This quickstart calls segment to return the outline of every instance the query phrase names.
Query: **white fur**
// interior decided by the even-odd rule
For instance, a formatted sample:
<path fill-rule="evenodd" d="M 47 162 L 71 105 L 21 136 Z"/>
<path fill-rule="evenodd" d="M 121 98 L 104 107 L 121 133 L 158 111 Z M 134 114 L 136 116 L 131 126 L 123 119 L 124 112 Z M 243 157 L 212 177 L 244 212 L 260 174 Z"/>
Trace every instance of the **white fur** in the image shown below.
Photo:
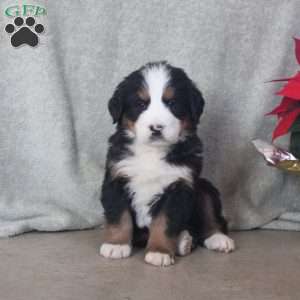
<path fill-rule="evenodd" d="M 136 220 L 139 227 L 149 226 L 151 222 L 151 216 L 149 213 L 150 206 L 149 205 L 155 198 L 155 196 L 163 193 L 164 188 L 179 179 L 183 179 L 188 183 L 192 184 L 192 177 L 191 170 L 186 167 L 180 167 L 169 164 L 164 160 L 164 156 L 166 155 L 165 148 L 156 146 L 156 147 L 134 143 L 130 148 L 134 155 L 126 158 L 114 165 L 114 173 L 118 176 L 126 176 L 130 178 L 129 182 L 127 186 L 132 195 L 132 206 L 136 213 Z"/>
<path fill-rule="evenodd" d="M 100 254 L 105 257 L 108 258 L 116 259 L 121 258 L 125 258 L 130 256 L 131 252 L 132 249 L 130 245 L 126 244 L 121 245 L 117 244 L 115 244 L 105 243 L 101 245 L 100 250 Z"/>
<path fill-rule="evenodd" d="M 145 261 L 150 264 L 157 266 L 168 266 L 174 264 L 174 258 L 172 257 L 168 254 L 157 252 L 148 252 L 145 257 Z"/>
<path fill-rule="evenodd" d="M 184 256 L 189 254 L 190 252 L 191 254 L 192 247 L 192 243 L 193 239 L 192 237 L 187 230 L 185 230 L 181 232 L 178 238 L 177 247 L 177 254 L 181 256 Z"/>
<path fill-rule="evenodd" d="M 148 89 L 150 97 L 150 103 L 146 110 L 142 112 L 135 124 L 135 131 L 127 133 L 134 139 L 133 145 L 129 146 L 133 155 L 126 158 L 114 165 L 114 174 L 117 176 L 123 176 L 131 178 L 128 184 L 129 190 L 133 197 L 132 206 L 136 213 L 137 225 L 140 227 L 149 226 L 151 222 L 151 217 L 149 213 L 149 205 L 157 195 L 160 195 L 167 186 L 179 179 L 183 179 L 190 183 L 192 182 L 191 170 L 186 167 L 180 167 L 168 164 L 164 159 L 169 145 L 178 141 L 180 134 L 180 122 L 170 111 L 162 101 L 162 94 L 170 79 L 168 71 L 164 65 L 158 65 L 146 68 L 143 72 L 145 83 L 145 87 Z M 162 133 L 164 140 L 152 141 L 150 137 L 152 133 L 149 126 L 161 125 L 164 126 Z"/>
<path fill-rule="evenodd" d="M 135 133 L 137 142 L 142 143 L 149 143 L 150 138 L 152 133 L 149 126 L 161 125 L 165 128 L 161 131 L 166 143 L 175 142 L 178 140 L 181 131 L 180 120 L 175 117 L 162 101 L 162 95 L 170 79 L 168 71 L 162 63 L 151 67 L 146 68 L 143 72 L 145 88 L 148 90 L 150 97 L 150 103 L 146 110 L 141 113 L 135 124 Z M 152 143 L 162 143 L 162 140 L 158 140 Z"/>
<path fill-rule="evenodd" d="M 222 233 L 215 233 L 204 241 L 204 244 L 207 249 L 214 250 L 222 252 L 228 253 L 234 250 L 235 249 L 235 245 L 233 240 L 224 234 Z"/>

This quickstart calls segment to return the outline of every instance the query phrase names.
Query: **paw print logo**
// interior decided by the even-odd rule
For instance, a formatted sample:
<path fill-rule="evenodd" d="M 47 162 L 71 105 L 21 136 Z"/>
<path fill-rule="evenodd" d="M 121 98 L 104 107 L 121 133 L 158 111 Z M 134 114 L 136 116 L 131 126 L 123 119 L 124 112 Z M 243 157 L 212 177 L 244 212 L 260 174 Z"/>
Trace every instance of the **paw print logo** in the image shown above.
<path fill-rule="evenodd" d="M 5 28 L 5 30 L 8 34 L 12 34 L 11 37 L 11 42 L 12 46 L 17 47 L 23 44 L 26 44 L 32 47 L 35 47 L 38 43 L 39 42 L 38 35 L 44 32 L 44 26 L 41 24 L 34 24 L 36 23 L 34 18 L 30 17 L 26 18 L 26 26 L 24 23 L 24 19 L 20 17 L 18 17 L 14 19 L 14 24 L 7 24 Z"/>

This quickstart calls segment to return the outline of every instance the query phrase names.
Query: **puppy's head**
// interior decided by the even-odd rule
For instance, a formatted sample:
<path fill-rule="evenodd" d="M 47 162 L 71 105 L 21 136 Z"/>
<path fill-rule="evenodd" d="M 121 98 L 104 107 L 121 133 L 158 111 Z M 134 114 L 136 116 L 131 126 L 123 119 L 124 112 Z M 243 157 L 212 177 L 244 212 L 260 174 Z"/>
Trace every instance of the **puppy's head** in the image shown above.
<path fill-rule="evenodd" d="M 137 142 L 151 144 L 169 144 L 176 143 L 180 138 L 183 133 L 189 130 L 195 130 L 204 106 L 204 101 L 201 93 L 182 69 L 174 67 L 164 62 L 158 62 L 147 64 L 138 70 L 133 72 L 122 81 L 118 86 L 109 102 L 109 110 L 112 116 L 114 123 L 118 123 L 118 126 L 129 129 Z"/>

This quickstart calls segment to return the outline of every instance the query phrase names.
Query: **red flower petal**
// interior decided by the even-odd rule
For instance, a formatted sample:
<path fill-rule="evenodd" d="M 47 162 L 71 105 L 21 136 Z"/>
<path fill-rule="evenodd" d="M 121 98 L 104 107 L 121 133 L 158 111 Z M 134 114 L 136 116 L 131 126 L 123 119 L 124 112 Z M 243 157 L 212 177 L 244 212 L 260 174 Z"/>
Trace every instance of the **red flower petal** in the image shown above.
<path fill-rule="evenodd" d="M 289 79 L 291 80 L 295 80 L 300 82 L 300 72 L 296 72 L 298 73 L 294 76 Z"/>
<path fill-rule="evenodd" d="M 297 105 L 298 104 L 296 100 L 286 97 L 284 97 L 279 105 L 274 109 L 270 112 L 266 114 L 266 116 L 271 115 L 276 115 L 281 114 L 287 112 L 294 107 L 296 101 Z"/>
<path fill-rule="evenodd" d="M 293 78 L 294 79 L 289 80 L 287 84 L 279 91 L 275 94 L 285 96 L 296 100 L 300 100 L 300 80 L 297 78 L 295 78 L 299 76 L 298 75 Z"/>
<path fill-rule="evenodd" d="M 286 134 L 292 125 L 293 123 L 300 114 L 300 108 L 294 110 L 283 117 L 281 119 L 273 132 L 272 141 L 273 141 L 278 137 L 283 135 Z"/>
<path fill-rule="evenodd" d="M 296 38 L 294 38 L 295 42 L 295 55 L 298 62 L 299 65 L 300 63 L 300 40 Z"/>

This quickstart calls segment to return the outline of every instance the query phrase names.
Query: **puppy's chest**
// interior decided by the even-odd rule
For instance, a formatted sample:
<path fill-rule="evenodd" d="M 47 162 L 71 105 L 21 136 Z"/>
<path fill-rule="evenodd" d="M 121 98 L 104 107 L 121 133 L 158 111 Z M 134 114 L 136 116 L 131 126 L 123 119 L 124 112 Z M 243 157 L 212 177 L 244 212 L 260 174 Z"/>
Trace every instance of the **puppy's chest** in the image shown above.
<path fill-rule="evenodd" d="M 157 201 L 164 192 L 165 188 L 169 186 L 172 183 L 180 179 L 183 179 L 189 182 L 192 182 L 191 170 L 186 167 L 172 165 L 165 160 L 165 152 L 160 149 L 143 147 L 144 148 L 131 148 L 133 155 L 122 160 L 115 165 L 115 170 L 118 176 L 125 176 L 129 178 L 127 186 L 132 198 L 131 204 L 136 214 L 136 222 L 139 227 L 148 227 L 151 222 L 151 216 L 150 212 L 151 206 Z"/>

